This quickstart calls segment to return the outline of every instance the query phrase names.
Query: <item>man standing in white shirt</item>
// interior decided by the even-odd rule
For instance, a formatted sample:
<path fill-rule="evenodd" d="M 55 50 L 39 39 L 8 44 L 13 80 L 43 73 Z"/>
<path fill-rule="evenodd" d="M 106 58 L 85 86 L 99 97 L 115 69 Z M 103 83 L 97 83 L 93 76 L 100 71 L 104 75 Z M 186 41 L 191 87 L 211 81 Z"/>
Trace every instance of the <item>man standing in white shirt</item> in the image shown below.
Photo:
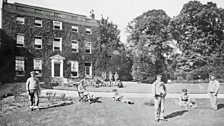
<path fill-rule="evenodd" d="M 159 120 L 164 121 L 168 121 L 164 119 L 165 103 L 166 89 L 165 84 L 161 81 L 162 77 L 162 75 L 157 75 L 156 79 L 158 79 L 153 83 L 152 87 L 152 91 L 154 98 L 155 114 L 155 121 L 158 122 Z"/>
<path fill-rule="evenodd" d="M 207 90 L 210 98 L 211 108 L 215 110 L 219 109 L 217 107 L 217 97 L 220 85 L 218 81 L 215 79 L 215 75 L 213 74 L 212 74 L 208 77 L 210 77 L 210 81 L 208 85 L 208 89 Z"/>
<path fill-rule="evenodd" d="M 35 71 L 31 71 L 30 73 L 31 77 L 27 79 L 26 86 L 26 90 L 29 97 L 30 103 L 30 109 L 32 112 L 34 108 L 35 109 L 39 110 L 38 106 L 39 102 L 39 95 L 40 91 L 39 80 L 40 79 L 36 78 L 35 73 Z"/>

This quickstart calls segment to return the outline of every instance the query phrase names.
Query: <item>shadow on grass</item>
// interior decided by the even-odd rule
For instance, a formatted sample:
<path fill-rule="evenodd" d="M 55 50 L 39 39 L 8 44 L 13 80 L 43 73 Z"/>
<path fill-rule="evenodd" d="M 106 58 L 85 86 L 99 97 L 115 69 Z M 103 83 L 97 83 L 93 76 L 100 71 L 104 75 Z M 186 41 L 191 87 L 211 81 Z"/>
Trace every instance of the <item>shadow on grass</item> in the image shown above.
<path fill-rule="evenodd" d="M 67 103 L 66 102 L 58 104 L 45 107 L 41 107 L 40 110 L 45 109 L 53 108 L 56 107 L 60 107 L 69 105 L 73 104 L 73 102 Z"/>
<path fill-rule="evenodd" d="M 220 109 L 224 108 L 224 104 L 218 104 L 218 109 Z"/>
<path fill-rule="evenodd" d="M 179 116 L 181 116 L 185 113 L 189 111 L 187 110 L 183 110 L 181 111 L 177 111 L 170 114 L 166 116 L 165 115 L 165 119 L 173 118 Z"/>
<path fill-rule="evenodd" d="M 95 97 L 97 98 L 91 99 L 90 104 L 97 103 L 104 103 L 98 99 L 102 98 L 100 97 Z M 89 102 L 87 100 L 85 101 L 84 99 L 84 102 Z"/>

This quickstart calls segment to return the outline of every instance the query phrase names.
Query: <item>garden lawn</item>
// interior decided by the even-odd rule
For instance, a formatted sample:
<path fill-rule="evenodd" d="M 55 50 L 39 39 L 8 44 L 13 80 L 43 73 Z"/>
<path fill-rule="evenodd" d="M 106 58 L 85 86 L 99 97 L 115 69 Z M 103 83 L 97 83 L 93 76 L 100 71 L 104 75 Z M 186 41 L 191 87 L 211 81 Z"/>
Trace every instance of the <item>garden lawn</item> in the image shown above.
<path fill-rule="evenodd" d="M 175 105 L 174 99 L 166 99 L 166 106 L 165 115 L 169 122 L 154 122 L 154 110 L 153 106 L 146 105 L 144 103 L 149 101 L 149 99 L 144 99 L 140 98 L 134 99 L 130 98 L 136 103 L 134 105 L 130 105 L 119 102 L 114 101 L 109 98 L 101 98 L 99 103 L 95 103 L 91 104 L 82 102 L 78 102 L 76 98 L 74 103 L 70 105 L 60 106 L 56 107 L 51 106 L 48 108 L 44 102 L 42 97 L 40 105 L 44 108 L 39 111 L 27 111 L 27 106 L 25 105 L 17 108 L 10 111 L 6 111 L 0 114 L 0 119 L 1 125 L 20 126 L 60 126 L 151 126 L 190 126 L 224 126 L 224 100 L 219 98 L 219 110 L 217 111 L 211 110 L 209 107 L 209 99 L 196 99 L 198 104 L 199 108 L 195 109 L 190 109 L 187 111 Z"/>

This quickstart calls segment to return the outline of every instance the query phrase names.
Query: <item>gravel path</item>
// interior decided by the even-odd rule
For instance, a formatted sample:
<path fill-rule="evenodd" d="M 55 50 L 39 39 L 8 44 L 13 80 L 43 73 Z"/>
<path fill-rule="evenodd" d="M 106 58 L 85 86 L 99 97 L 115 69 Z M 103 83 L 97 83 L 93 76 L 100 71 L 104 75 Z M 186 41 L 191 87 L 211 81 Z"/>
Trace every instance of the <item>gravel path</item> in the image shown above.
<path fill-rule="evenodd" d="M 41 96 L 45 96 L 46 94 L 46 92 L 54 92 L 52 93 L 56 92 L 57 95 L 63 94 L 63 93 L 67 95 L 65 96 L 72 97 L 78 97 L 78 95 L 77 91 L 73 91 L 59 90 L 53 90 L 45 89 L 41 91 Z M 152 94 L 150 93 L 120 93 L 127 97 L 140 98 L 152 98 Z M 113 93 L 111 92 L 91 92 L 89 93 L 93 94 L 98 97 L 113 97 Z M 191 98 L 208 98 L 208 95 L 206 94 L 189 94 Z M 178 98 L 180 94 L 174 94 L 168 93 L 166 98 Z M 224 98 L 224 94 L 220 94 L 219 93 L 218 98 Z"/>

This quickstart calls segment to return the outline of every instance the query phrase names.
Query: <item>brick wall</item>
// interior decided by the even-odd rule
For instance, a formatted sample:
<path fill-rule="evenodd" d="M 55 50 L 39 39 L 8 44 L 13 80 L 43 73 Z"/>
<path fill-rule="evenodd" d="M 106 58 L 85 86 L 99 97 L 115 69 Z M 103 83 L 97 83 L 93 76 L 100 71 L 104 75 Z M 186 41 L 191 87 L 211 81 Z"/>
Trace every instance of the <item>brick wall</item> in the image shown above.
<path fill-rule="evenodd" d="M 4 50 L 5 55 L 8 55 L 4 61 L 5 64 L 11 64 L 7 67 L 6 71 L 14 81 L 25 81 L 29 77 L 29 73 L 33 68 L 33 58 L 39 58 L 43 60 L 43 76 L 39 79 L 48 79 L 51 75 L 51 63 L 49 58 L 54 55 L 58 54 L 65 57 L 64 64 L 64 77 L 69 77 L 70 73 L 71 66 L 69 60 L 75 60 L 79 61 L 79 74 L 82 79 L 85 74 L 85 61 L 92 61 L 94 65 L 96 58 L 95 53 L 95 49 L 97 45 L 99 40 L 98 35 L 98 27 L 91 27 L 93 33 L 89 35 L 85 33 L 85 28 L 91 26 L 86 26 L 82 24 L 76 24 L 68 22 L 62 22 L 62 30 L 53 30 L 53 19 L 45 18 L 41 18 L 42 22 L 42 27 L 35 27 L 34 22 L 36 18 L 33 14 L 29 16 L 28 14 L 23 15 L 13 12 L 9 11 L 3 8 L 2 15 L 2 28 L 4 32 L 5 37 L 2 45 L 5 49 Z M 15 56 L 25 56 L 25 77 L 15 77 Z M 53 41 L 54 37 L 58 37 L 62 38 L 62 52 L 58 51 L 53 51 Z M 16 47 L 16 37 L 17 33 L 23 33 L 25 36 L 24 44 L 25 42 L 25 47 Z M 42 49 L 35 49 L 34 42 L 35 36 L 41 36 L 43 44 L 42 45 Z M 72 46 L 71 44 L 72 40 L 79 40 L 79 53 L 72 53 Z M 86 41 L 92 42 L 92 54 L 85 54 L 84 42 Z M 25 24 L 19 24 L 15 21 L 17 16 L 21 16 L 25 18 Z M 79 25 L 79 32 L 75 33 L 71 31 L 71 25 Z M 60 19 L 56 21 L 65 21 Z"/>

